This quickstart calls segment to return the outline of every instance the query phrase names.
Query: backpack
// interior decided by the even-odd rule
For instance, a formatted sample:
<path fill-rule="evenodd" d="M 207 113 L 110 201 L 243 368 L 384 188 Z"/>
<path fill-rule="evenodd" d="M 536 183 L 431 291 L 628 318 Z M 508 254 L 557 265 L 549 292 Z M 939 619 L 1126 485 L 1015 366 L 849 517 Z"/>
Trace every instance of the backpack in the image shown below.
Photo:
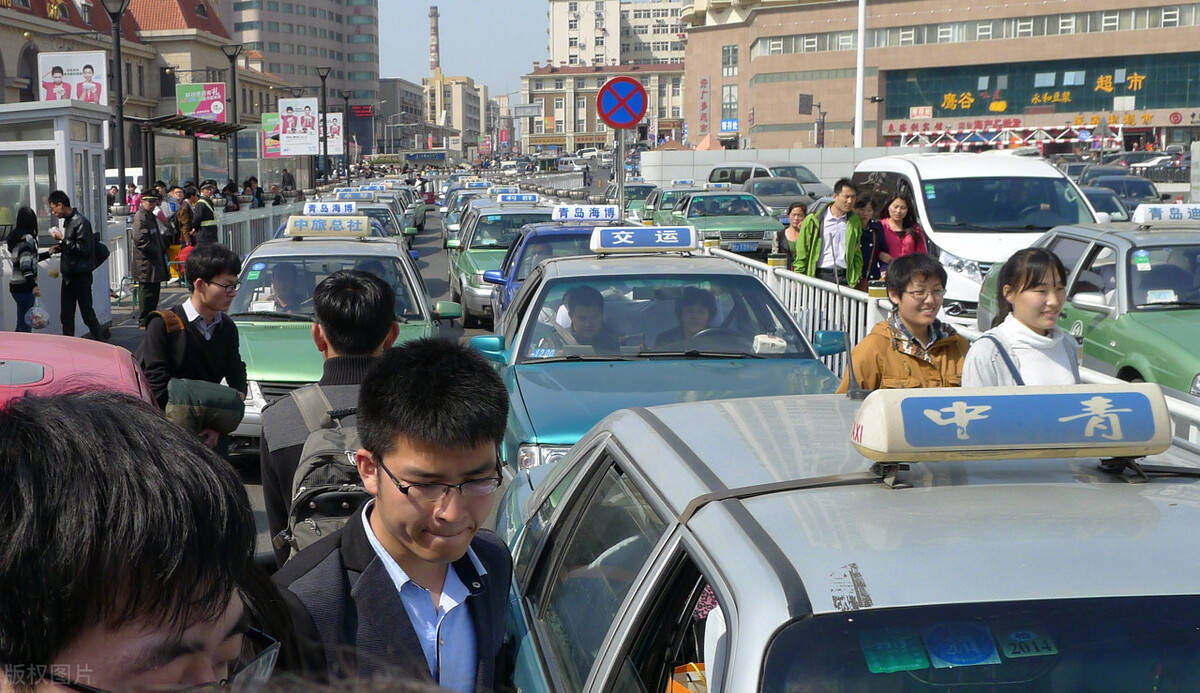
<path fill-rule="evenodd" d="M 110 250 L 106 244 L 100 241 L 98 235 L 95 242 L 94 261 L 92 268 L 93 271 L 101 266 L 108 258 L 110 254 Z"/>
<path fill-rule="evenodd" d="M 295 402 L 309 432 L 302 448 L 299 463 L 293 477 L 290 509 L 288 515 L 288 526 L 271 540 L 275 549 L 291 546 L 290 557 L 309 545 L 341 528 L 371 496 L 362 484 L 353 454 L 361 447 L 355 425 L 343 424 L 342 419 L 356 415 L 356 408 L 335 410 L 317 383 L 291 391 L 290 395 Z"/>
<path fill-rule="evenodd" d="M 38 252 L 36 240 L 32 234 L 25 234 L 14 250 L 13 277 L 21 276 L 26 284 L 36 280 L 38 269 Z"/>

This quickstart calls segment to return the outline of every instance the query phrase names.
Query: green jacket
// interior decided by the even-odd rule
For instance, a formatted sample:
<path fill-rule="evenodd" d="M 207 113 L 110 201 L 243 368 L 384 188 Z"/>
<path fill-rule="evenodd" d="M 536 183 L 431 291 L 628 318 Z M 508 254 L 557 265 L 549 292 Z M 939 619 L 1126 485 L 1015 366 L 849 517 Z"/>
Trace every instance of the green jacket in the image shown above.
<path fill-rule="evenodd" d="M 816 275 L 822 252 L 822 228 L 825 215 L 829 205 L 825 204 L 818 207 L 806 217 L 801 227 L 801 232 L 797 242 L 795 259 L 793 267 L 795 272 L 809 276 Z M 855 287 L 863 277 L 863 262 L 861 243 L 863 228 L 861 218 L 852 210 L 848 216 L 846 227 L 846 277 L 848 286 Z"/>

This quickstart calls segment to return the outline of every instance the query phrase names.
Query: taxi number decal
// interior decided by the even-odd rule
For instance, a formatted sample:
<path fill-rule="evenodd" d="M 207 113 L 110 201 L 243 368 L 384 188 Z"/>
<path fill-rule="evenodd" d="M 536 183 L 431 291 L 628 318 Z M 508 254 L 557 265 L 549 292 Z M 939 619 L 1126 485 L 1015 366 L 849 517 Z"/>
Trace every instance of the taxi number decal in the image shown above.
<path fill-rule="evenodd" d="M 988 627 L 981 624 L 969 622 L 956 622 L 936 625 L 924 631 L 923 637 L 931 662 L 935 668 L 946 668 L 1002 663 Z"/>
<path fill-rule="evenodd" d="M 1059 654 L 1054 640 L 1039 629 L 1029 628 L 1008 628 L 997 632 L 1005 657 L 1011 659 L 1054 655 Z"/>
<path fill-rule="evenodd" d="M 260 270 L 253 270 L 247 273 L 247 280 L 253 280 L 257 279 L 260 275 Z"/>
<path fill-rule="evenodd" d="M 557 356 L 557 350 L 553 348 L 536 348 L 531 351 L 531 358 L 551 358 Z"/>
<path fill-rule="evenodd" d="M 859 637 L 860 644 L 870 672 L 876 674 L 885 674 L 903 671 L 923 670 L 929 668 L 929 660 L 916 632 L 908 628 L 898 626 L 881 628 L 862 632 Z"/>

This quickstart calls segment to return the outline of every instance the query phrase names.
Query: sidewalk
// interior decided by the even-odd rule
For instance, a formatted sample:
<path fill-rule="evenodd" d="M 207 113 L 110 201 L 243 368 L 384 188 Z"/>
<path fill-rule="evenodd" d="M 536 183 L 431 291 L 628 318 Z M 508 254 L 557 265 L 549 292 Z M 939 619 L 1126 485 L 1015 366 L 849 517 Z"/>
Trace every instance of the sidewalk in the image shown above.
<path fill-rule="evenodd" d="M 112 308 L 111 343 L 124 347 L 131 352 L 135 352 L 141 343 L 144 331 L 138 327 L 137 313 L 133 312 L 132 299 L 127 297 L 118 306 L 114 300 Z M 161 292 L 158 309 L 163 310 L 168 309 L 180 304 L 187 298 L 188 294 L 186 288 L 178 285 L 164 285 Z"/>

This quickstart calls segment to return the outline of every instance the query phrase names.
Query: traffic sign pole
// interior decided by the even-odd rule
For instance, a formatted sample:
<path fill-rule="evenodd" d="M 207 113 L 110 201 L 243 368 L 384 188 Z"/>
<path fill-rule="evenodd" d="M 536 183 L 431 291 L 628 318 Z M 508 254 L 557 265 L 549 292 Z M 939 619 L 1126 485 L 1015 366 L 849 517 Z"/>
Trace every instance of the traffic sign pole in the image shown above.
<path fill-rule="evenodd" d="M 635 79 L 625 76 L 620 76 L 609 80 L 601 88 L 597 96 L 597 113 L 601 119 L 615 130 L 617 140 L 615 157 L 617 193 L 619 209 L 623 218 L 625 210 L 625 130 L 634 127 L 644 116 L 649 102 L 643 85 Z"/>
<path fill-rule="evenodd" d="M 617 141 L 617 148 L 615 162 L 616 167 L 617 195 L 618 199 L 617 203 L 622 219 L 624 219 L 625 211 L 625 169 L 624 165 L 625 155 L 625 132 L 623 128 L 615 130 Z"/>

